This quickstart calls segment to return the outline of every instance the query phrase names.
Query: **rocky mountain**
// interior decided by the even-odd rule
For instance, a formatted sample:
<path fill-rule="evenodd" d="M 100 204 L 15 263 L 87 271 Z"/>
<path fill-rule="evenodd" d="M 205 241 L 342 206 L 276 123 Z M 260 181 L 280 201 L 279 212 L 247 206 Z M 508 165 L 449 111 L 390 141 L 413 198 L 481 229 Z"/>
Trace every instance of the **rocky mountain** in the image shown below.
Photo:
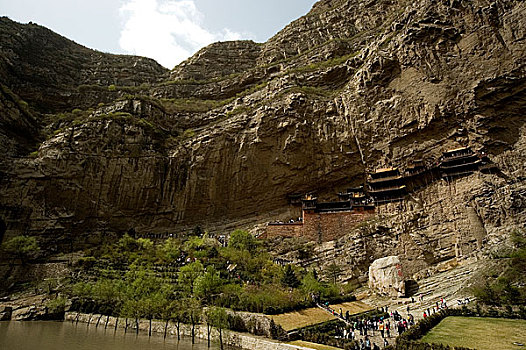
<path fill-rule="evenodd" d="M 331 198 L 337 190 L 363 182 L 366 172 L 388 164 L 404 168 L 416 158 L 435 163 L 444 150 L 464 146 L 485 151 L 500 170 L 497 174 L 475 174 L 452 183 L 441 181 L 415 192 L 403 203 L 379 206 L 377 220 L 320 250 L 362 267 L 381 256 L 396 254 L 414 266 L 413 273 L 451 258 L 467 256 L 504 237 L 508 231 L 526 225 L 526 133 L 525 121 L 526 101 L 526 3 L 512 0 L 420 0 L 416 1 L 362 0 L 320 0 L 307 15 L 291 23 L 263 45 L 245 41 L 212 44 L 169 72 L 147 58 L 105 54 L 84 48 L 35 24 L 21 25 L 3 17 L 0 22 L 0 75 L 2 82 L 0 136 L 5 157 L 0 162 L 0 220 L 6 225 L 4 239 L 19 234 L 37 235 L 49 247 L 48 252 L 75 249 L 124 232 L 151 233 L 175 233 L 197 226 L 210 230 L 253 225 L 292 215 L 287 195 L 315 190 L 323 198 Z M 364 273 L 349 271 L 350 277 Z"/>

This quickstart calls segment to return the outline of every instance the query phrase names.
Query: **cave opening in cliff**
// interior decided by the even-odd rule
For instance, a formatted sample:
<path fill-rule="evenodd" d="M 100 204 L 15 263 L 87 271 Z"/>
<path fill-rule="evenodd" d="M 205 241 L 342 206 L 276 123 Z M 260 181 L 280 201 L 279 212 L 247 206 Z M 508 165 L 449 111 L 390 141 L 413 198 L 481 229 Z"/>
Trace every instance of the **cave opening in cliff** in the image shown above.
<path fill-rule="evenodd" d="M 3 241 L 4 235 L 6 231 L 7 227 L 4 221 L 0 218 L 0 243 L 4 242 Z"/>
<path fill-rule="evenodd" d="M 419 287 L 418 283 L 414 280 L 406 280 L 405 282 L 404 280 L 405 288 L 405 296 L 407 297 L 411 297 L 415 295 L 416 295 L 420 288 Z"/>

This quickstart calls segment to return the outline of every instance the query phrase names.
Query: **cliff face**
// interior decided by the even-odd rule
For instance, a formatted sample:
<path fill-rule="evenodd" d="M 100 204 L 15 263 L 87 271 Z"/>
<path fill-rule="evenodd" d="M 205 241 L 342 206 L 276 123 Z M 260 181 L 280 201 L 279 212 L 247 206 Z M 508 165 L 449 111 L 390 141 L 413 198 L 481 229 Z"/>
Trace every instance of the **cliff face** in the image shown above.
<path fill-rule="evenodd" d="M 261 223 L 288 214 L 287 194 L 316 190 L 322 198 L 331 198 L 336 191 L 363 181 L 366 170 L 390 164 L 403 167 L 417 157 L 436 162 L 442 151 L 462 145 L 485 150 L 502 171 L 499 175 L 476 175 L 459 181 L 461 196 L 449 189 L 456 184 L 435 183 L 399 207 L 380 207 L 386 230 L 373 225 L 365 243 L 351 231 L 345 240 L 346 252 L 361 251 L 360 265 L 379 255 L 403 254 L 402 258 L 432 264 L 458 255 L 457 243 L 466 241 L 465 253 L 485 244 L 484 237 L 524 225 L 525 118 L 526 90 L 525 58 L 526 4 L 515 1 L 341 1 L 324 0 L 316 4 L 312 11 L 261 45 L 249 42 L 217 43 L 205 49 L 170 72 L 144 58 L 107 55 L 88 50 L 35 25 L 23 26 L 2 18 L 0 29 L 3 38 L 14 30 L 21 34 L 2 45 L 0 73 L 7 86 L 28 103 L 32 119 L 21 111 L 13 113 L 2 103 L 2 114 L 16 115 L 16 124 L 35 131 L 35 136 L 15 138 L 12 148 L 18 150 L 5 162 L 0 194 L 0 218 L 7 223 L 6 237 L 22 233 L 38 235 L 59 250 L 97 241 L 97 237 L 134 230 L 139 233 L 172 232 L 199 225 L 206 229 Z M 487 233 L 459 234 L 470 230 L 476 215 L 476 224 Z M 4 135 L 18 134 L 12 124 L 2 124 Z M 38 152 L 29 158 L 25 144 L 34 144 Z"/>
<path fill-rule="evenodd" d="M 153 60 L 141 57 L 105 54 L 88 49 L 54 33 L 48 29 L 35 24 L 22 25 L 12 21 L 5 17 L 0 17 L 1 58 L 0 63 L 0 77 L 7 86 L 33 107 L 40 111 L 48 113 L 67 111 L 81 107 L 89 107 L 84 104 L 81 87 L 87 85 L 97 85 L 106 87 L 110 85 L 125 86 L 137 86 L 156 82 L 167 71 Z"/>

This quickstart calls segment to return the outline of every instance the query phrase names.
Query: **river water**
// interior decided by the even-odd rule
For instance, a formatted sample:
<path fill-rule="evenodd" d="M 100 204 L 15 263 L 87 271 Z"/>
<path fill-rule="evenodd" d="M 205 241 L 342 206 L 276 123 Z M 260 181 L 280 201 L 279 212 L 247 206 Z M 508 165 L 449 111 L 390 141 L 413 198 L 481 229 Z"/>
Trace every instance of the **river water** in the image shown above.
<path fill-rule="evenodd" d="M 87 324 L 66 322 L 38 322 L 20 322 L 12 321 L 10 322 L 0 322 L 0 350 L 169 350 L 208 350 L 206 341 L 196 339 L 196 344 L 192 345 L 190 339 L 185 338 L 178 342 L 176 337 L 168 337 L 164 340 L 162 335 L 154 335 L 150 338 L 146 333 L 137 335 L 132 331 L 125 334 L 123 330 L 118 329 L 115 333 L 113 329 L 95 328 L 92 324 L 89 328 Z M 213 344 L 211 349 L 219 349 L 218 344 Z"/>

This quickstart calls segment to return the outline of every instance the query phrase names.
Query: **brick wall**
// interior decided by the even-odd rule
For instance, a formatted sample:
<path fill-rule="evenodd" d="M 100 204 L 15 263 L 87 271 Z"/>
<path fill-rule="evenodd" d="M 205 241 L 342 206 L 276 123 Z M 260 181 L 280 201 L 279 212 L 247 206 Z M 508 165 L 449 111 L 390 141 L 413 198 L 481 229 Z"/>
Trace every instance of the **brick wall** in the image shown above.
<path fill-rule="evenodd" d="M 348 233 L 350 229 L 373 215 L 374 211 L 352 211 L 332 212 L 316 213 L 313 211 L 305 210 L 303 213 L 303 223 L 285 224 L 269 224 L 265 233 L 261 236 L 262 238 L 281 237 L 303 237 L 313 241 L 330 241 L 343 236 Z"/>
<path fill-rule="evenodd" d="M 370 212 L 361 212 L 348 211 L 344 212 L 311 213 L 305 212 L 304 215 L 304 225 L 302 235 L 312 241 L 330 241 L 343 236 L 348 233 L 351 228 L 374 214 Z"/>
<path fill-rule="evenodd" d="M 299 237 L 302 235 L 303 225 L 302 223 L 296 223 L 292 224 L 269 224 L 266 229 L 265 233 L 260 238 L 268 238 L 281 236 L 282 237 Z"/>

